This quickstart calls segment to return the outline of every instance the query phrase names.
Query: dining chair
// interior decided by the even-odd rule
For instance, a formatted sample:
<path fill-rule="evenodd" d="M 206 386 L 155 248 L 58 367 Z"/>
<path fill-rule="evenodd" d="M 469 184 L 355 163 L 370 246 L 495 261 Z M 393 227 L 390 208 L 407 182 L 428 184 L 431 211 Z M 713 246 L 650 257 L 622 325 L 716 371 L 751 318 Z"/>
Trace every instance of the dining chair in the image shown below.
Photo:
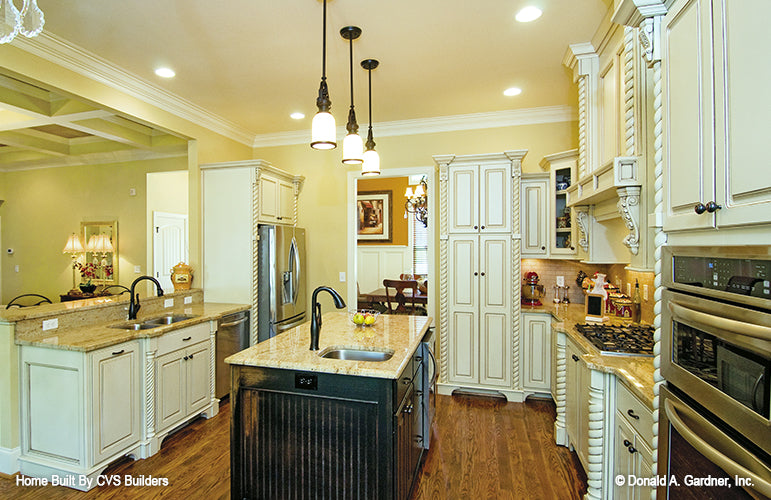
<path fill-rule="evenodd" d="M 384 279 L 383 283 L 387 300 L 388 314 L 412 314 L 416 313 L 418 306 L 414 300 L 418 292 L 418 283 L 414 280 L 396 280 Z M 403 292 L 406 290 L 411 290 L 411 294 L 408 296 Z M 393 298 L 391 293 L 393 291 Z"/>
<path fill-rule="evenodd" d="M 10 309 L 12 307 L 20 307 L 18 308 L 36 306 L 45 303 L 52 303 L 51 300 L 44 296 L 39 294 L 23 294 L 14 298 L 6 305 L 6 309 Z"/>

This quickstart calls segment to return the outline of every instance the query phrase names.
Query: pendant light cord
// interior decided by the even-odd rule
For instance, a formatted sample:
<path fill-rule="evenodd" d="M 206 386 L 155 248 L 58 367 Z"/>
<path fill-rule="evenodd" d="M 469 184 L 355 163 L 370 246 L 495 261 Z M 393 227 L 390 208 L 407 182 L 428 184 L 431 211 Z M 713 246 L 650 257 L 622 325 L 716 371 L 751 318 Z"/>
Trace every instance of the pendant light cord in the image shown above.
<path fill-rule="evenodd" d="M 353 51 L 352 46 L 353 42 L 353 38 L 349 38 L 349 56 L 350 54 L 349 61 L 350 81 L 351 105 L 351 109 L 355 108 L 354 107 L 354 96 L 353 91 L 354 93 L 353 76 Z"/>
<path fill-rule="evenodd" d="M 326 21 L 327 17 L 326 0 L 323 0 L 323 32 L 322 55 L 322 81 L 326 81 L 326 71 L 325 73 L 326 65 L 325 57 L 326 55 Z"/>

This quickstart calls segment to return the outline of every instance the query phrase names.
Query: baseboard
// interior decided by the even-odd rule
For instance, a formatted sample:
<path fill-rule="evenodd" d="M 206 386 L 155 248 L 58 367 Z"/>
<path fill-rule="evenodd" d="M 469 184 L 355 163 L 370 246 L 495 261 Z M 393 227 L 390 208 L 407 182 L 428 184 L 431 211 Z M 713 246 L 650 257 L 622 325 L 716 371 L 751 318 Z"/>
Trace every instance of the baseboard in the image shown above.
<path fill-rule="evenodd" d="M 452 395 L 452 392 L 457 389 L 466 390 L 481 394 L 487 392 L 492 395 L 497 394 L 503 394 L 506 398 L 508 402 L 524 402 L 526 394 L 522 391 L 518 390 L 504 389 L 487 386 L 478 386 L 472 385 L 464 386 L 460 385 L 439 383 L 437 386 L 437 392 L 441 395 Z"/>
<path fill-rule="evenodd" d="M 18 447 L 11 449 L 0 447 L 0 474 L 7 475 L 12 475 L 19 472 L 18 460 L 20 456 L 20 447 Z"/>

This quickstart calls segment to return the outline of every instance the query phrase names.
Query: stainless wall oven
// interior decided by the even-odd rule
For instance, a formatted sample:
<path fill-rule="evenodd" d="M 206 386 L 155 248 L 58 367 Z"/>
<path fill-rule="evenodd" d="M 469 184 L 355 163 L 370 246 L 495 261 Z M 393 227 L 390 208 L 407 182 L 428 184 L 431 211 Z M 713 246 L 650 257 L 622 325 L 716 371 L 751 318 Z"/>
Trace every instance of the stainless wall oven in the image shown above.
<path fill-rule="evenodd" d="M 771 425 L 770 414 L 771 388 L 771 250 L 767 247 L 664 247 L 662 272 L 663 284 L 667 287 L 662 296 L 661 371 L 667 383 L 660 392 L 659 411 L 659 474 L 668 478 L 659 488 L 659 498 L 771 498 Z"/>

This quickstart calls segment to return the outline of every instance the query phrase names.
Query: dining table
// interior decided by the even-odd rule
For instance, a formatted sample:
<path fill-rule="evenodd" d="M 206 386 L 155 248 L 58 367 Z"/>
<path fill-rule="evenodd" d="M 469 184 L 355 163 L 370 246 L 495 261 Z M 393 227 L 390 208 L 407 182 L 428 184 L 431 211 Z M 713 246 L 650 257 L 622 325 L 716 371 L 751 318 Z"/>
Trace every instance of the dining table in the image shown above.
<path fill-rule="evenodd" d="M 381 287 L 369 292 L 359 294 L 358 299 L 358 308 L 387 308 L 388 296 L 387 298 L 385 287 Z M 415 304 L 426 305 L 428 301 L 428 295 L 419 290 L 414 299 Z M 403 291 L 406 301 L 411 304 L 413 302 L 412 293 L 412 289 L 404 289 Z M 391 294 L 391 299 L 394 300 L 395 294 L 395 290 Z"/>

